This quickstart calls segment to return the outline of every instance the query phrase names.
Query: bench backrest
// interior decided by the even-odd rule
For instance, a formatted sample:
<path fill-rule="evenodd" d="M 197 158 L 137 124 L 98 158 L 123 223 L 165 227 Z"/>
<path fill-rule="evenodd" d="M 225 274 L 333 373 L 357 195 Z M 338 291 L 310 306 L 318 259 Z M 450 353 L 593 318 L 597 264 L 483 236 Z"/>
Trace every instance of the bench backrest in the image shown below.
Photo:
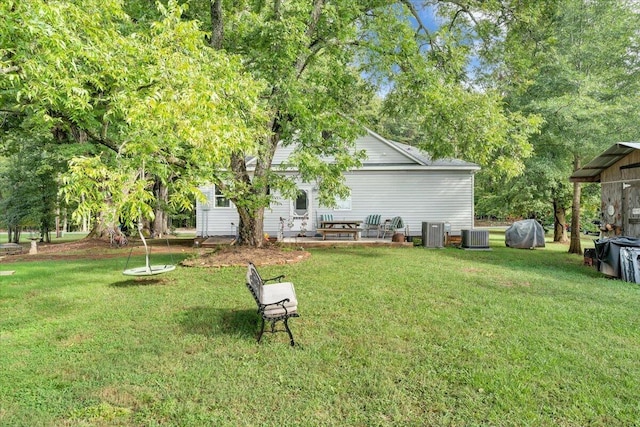
<path fill-rule="evenodd" d="M 320 221 L 333 221 L 333 214 L 321 214 L 320 217 Z"/>
<path fill-rule="evenodd" d="M 381 221 L 381 215 L 379 214 L 371 214 L 366 217 L 364 223 L 366 225 L 380 225 Z"/>
<path fill-rule="evenodd" d="M 399 216 L 397 216 L 392 219 L 390 227 L 393 230 L 401 229 L 404 228 L 404 224 L 402 218 Z"/>
<path fill-rule="evenodd" d="M 253 263 L 249 263 L 246 278 L 246 284 L 253 296 L 258 306 L 261 306 L 263 287 L 264 283 L 255 266 Z"/>

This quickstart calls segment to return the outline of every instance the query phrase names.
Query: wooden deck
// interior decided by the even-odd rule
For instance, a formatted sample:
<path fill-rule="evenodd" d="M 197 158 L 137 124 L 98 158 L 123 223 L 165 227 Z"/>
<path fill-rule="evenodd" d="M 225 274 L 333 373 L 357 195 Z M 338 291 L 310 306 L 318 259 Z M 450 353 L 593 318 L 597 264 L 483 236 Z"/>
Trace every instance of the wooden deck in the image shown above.
<path fill-rule="evenodd" d="M 355 241 L 351 236 L 345 236 L 343 237 L 332 237 L 325 240 L 321 237 L 287 237 L 283 239 L 282 244 L 291 245 L 295 245 L 305 247 L 317 247 L 348 246 L 405 246 L 409 247 L 413 246 L 413 242 L 392 242 L 390 238 L 385 239 L 379 238 L 370 238 L 362 237 Z"/>
<path fill-rule="evenodd" d="M 325 240 L 320 236 L 316 237 L 286 237 L 279 243 L 285 245 L 289 245 L 307 247 L 321 247 L 344 246 L 404 246 L 409 247 L 413 246 L 413 242 L 392 242 L 390 237 L 385 239 L 372 237 L 370 238 L 363 236 L 356 240 L 351 236 L 333 236 Z M 204 248 L 235 243 L 234 237 L 217 236 L 215 237 L 209 237 L 203 240 L 202 238 L 195 238 L 199 242 L 199 246 Z"/>

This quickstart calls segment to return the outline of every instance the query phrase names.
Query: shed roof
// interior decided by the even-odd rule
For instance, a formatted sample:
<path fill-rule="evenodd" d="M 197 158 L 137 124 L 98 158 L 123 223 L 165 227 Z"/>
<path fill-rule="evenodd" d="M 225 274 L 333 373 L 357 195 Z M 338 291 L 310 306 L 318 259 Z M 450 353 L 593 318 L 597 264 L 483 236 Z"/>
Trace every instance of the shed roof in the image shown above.
<path fill-rule="evenodd" d="M 570 177 L 570 182 L 600 182 L 601 173 L 626 156 L 635 150 L 640 149 L 640 143 L 636 142 L 620 142 L 613 145 L 608 149 L 592 160 L 587 164 L 573 173 Z"/>

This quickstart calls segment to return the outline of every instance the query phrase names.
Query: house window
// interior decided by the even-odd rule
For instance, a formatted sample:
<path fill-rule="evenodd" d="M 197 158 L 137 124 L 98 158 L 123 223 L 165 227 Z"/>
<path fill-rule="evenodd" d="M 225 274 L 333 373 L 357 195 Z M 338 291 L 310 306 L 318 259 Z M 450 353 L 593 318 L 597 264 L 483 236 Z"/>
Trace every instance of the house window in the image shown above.
<path fill-rule="evenodd" d="M 303 215 L 308 212 L 308 195 L 306 191 L 301 191 L 295 201 L 294 211 L 296 215 Z"/>
<path fill-rule="evenodd" d="M 336 199 L 336 206 L 333 210 L 340 211 L 349 211 L 352 209 L 351 196 L 347 196 L 349 197 L 342 199 L 340 198 Z"/>
<path fill-rule="evenodd" d="M 221 191 L 218 187 L 219 186 L 215 186 L 214 199 L 214 204 L 215 208 L 228 208 L 232 207 L 231 201 L 223 195 Z"/>

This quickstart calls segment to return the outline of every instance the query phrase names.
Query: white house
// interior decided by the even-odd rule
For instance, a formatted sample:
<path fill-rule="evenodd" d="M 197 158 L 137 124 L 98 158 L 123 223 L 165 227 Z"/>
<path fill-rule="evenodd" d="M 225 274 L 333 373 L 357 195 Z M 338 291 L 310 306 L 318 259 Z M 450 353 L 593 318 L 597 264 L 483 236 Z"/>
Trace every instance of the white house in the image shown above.
<path fill-rule="evenodd" d="M 432 160 L 428 154 L 414 147 L 388 140 L 369 130 L 366 135 L 356 140 L 356 150 L 366 150 L 367 158 L 360 168 L 345 172 L 346 185 L 351 189 L 350 198 L 339 202 L 340 206 L 331 208 L 319 205 L 314 183 L 300 183 L 301 196 L 296 200 L 285 200 L 277 196 L 270 208 L 265 211 L 264 231 L 272 236 L 276 236 L 281 226 L 280 218 L 285 218 L 287 223 L 294 223 L 293 227 L 284 226 L 285 236 L 299 231 L 301 217 L 306 214 L 309 219 L 306 226 L 307 234 L 313 236 L 319 223 L 320 215 L 331 213 L 336 220 L 357 219 L 364 220 L 368 214 L 381 214 L 383 220 L 401 216 L 410 236 L 421 236 L 422 222 L 444 222 L 450 224 L 452 232 L 474 228 L 474 174 L 481 169 L 478 165 L 455 159 Z M 197 236 L 202 237 L 236 235 L 239 218 L 234 206 L 217 192 L 214 185 L 200 188 L 208 199 L 206 203 L 198 203 L 196 222 Z M 273 162 L 274 167 L 283 162 L 292 151 L 293 147 L 278 147 Z"/>

